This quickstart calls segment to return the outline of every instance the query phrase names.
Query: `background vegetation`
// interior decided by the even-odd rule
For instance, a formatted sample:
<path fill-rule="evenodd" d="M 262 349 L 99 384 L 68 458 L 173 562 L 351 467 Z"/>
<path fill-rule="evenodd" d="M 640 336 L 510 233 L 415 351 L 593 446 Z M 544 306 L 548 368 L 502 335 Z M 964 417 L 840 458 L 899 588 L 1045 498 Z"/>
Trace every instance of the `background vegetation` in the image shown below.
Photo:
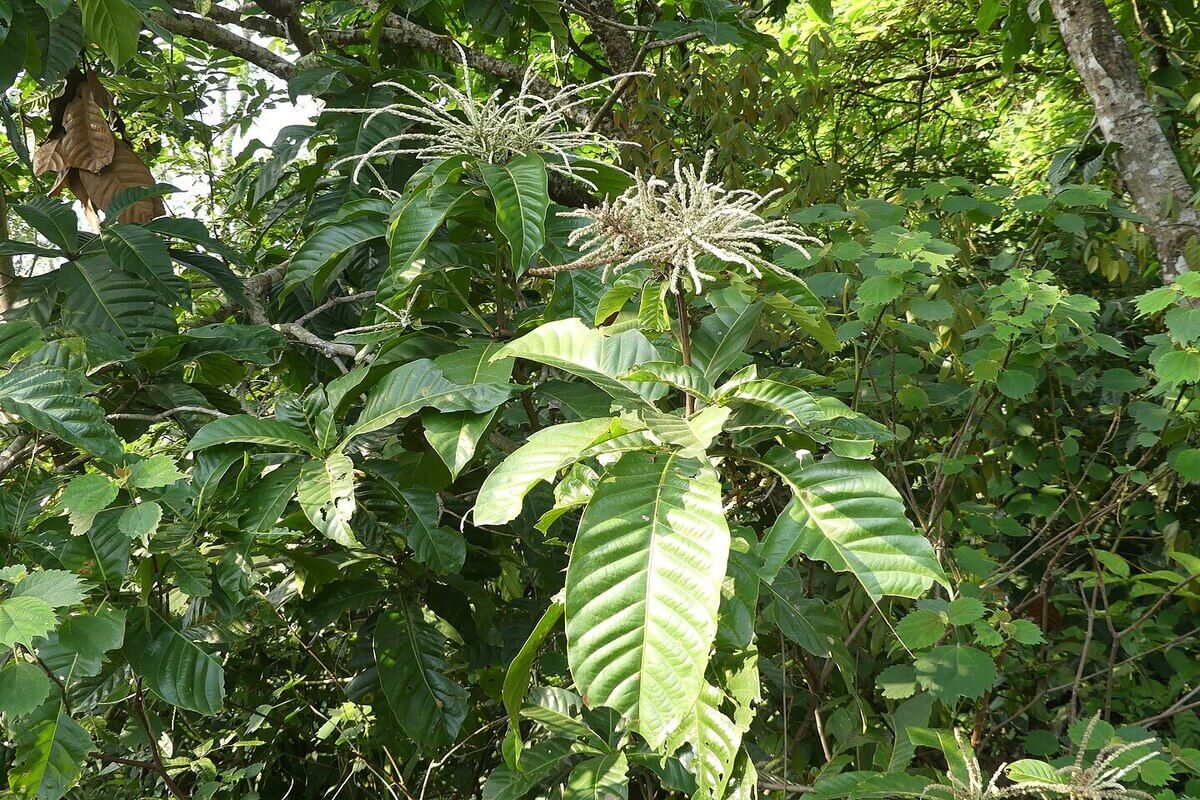
<path fill-rule="evenodd" d="M 1193 194 L 1200 157 L 1200 17 L 1193 0 L 730 2 L 726 0 L 386 0 L 382 3 L 156 0 L 0 0 L 0 360 L 0 716 L 0 792 L 15 798 L 700 798 L 1067 797 L 1089 800 L 1200 797 L 1200 545 L 1197 534 L 1200 247 Z"/>

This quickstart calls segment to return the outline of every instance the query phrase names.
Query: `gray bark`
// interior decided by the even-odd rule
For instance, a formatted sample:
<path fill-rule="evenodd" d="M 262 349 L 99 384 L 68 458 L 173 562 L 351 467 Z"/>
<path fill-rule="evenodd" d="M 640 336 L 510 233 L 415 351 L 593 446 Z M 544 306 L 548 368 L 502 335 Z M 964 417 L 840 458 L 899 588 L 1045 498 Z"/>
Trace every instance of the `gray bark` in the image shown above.
<path fill-rule="evenodd" d="M 1051 0 L 1051 6 L 1072 62 L 1095 107 L 1098 123 L 1106 141 L 1119 145 L 1115 155 L 1117 167 L 1139 213 L 1148 219 L 1146 229 L 1160 262 L 1164 282 L 1170 283 L 1188 269 L 1183 249 L 1191 238 L 1200 234 L 1200 215 L 1191 204 L 1193 191 L 1158 120 L 1128 46 L 1102 0 Z"/>

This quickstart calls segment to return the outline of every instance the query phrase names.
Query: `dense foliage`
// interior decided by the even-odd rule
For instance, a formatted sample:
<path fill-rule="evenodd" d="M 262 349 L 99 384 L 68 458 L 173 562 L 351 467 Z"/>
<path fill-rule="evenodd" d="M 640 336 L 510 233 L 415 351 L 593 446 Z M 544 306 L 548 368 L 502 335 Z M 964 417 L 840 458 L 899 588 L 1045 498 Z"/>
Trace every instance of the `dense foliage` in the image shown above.
<path fill-rule="evenodd" d="M 1192 528 L 1200 479 L 1200 271 L 1163 282 L 1150 210 L 1136 207 L 1062 46 L 1049 2 L 678 2 L 395 0 L 374 4 L 269 0 L 238 7 L 194 0 L 0 0 L 0 281 L 0 720 L 0 796 L 19 798 L 744 798 L 755 797 L 1129 800 L 1200 797 L 1200 545 Z M 1184 174 L 1197 169 L 1200 21 L 1191 0 L 1120 0 L 1111 8 Z M 1200 270 L 1200 235 L 1185 241 L 1187 267 Z"/>

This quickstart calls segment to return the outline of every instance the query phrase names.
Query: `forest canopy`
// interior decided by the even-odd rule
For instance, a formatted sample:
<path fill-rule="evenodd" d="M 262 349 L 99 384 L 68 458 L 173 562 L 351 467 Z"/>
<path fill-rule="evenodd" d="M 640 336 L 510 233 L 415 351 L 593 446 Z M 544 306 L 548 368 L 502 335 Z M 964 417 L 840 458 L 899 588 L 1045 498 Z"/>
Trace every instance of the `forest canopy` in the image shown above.
<path fill-rule="evenodd" d="M 643 800 L 810 797 L 814 800 L 1177 800 L 1200 797 L 1200 458 L 1200 94 L 1200 12 L 1194 0 L 379 0 L 0 0 L 0 798 Z"/>

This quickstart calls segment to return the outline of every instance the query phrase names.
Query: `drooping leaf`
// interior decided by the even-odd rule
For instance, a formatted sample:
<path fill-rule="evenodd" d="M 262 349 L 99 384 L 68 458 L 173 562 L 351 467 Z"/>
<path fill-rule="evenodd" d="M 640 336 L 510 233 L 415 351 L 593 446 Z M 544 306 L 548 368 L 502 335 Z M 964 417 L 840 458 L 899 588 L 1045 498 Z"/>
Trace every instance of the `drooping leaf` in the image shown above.
<path fill-rule="evenodd" d="M 692 769 L 697 785 L 696 798 L 719 800 L 725 796 L 725 791 L 741 741 L 742 733 L 730 718 L 721 711 L 723 695 L 717 687 L 705 683 L 691 710 L 681 725 L 676 728 L 664 745 L 665 751 L 672 752 L 686 744 L 692 751 Z"/>
<path fill-rule="evenodd" d="M 311 281 L 313 301 L 322 302 L 329 278 L 337 261 L 351 249 L 364 243 L 384 236 L 386 232 L 385 221 L 372 217 L 361 217 L 331 224 L 320 228 L 307 238 L 291 260 L 284 281 L 282 293 L 285 297 L 297 287 Z"/>
<path fill-rule="evenodd" d="M 394 307 L 400 303 L 415 278 L 414 267 L 433 235 L 466 192 L 467 188 L 458 184 L 447 184 L 435 189 L 415 192 L 404 198 L 388 229 L 387 238 L 390 252 L 388 268 L 380 280 L 377 290 L 377 302 Z"/>
<path fill-rule="evenodd" d="M 559 471 L 577 459 L 583 450 L 594 443 L 610 429 L 613 419 L 605 417 L 561 424 L 533 433 L 524 445 L 511 454 L 498 466 L 489 473 L 480 489 L 472 512 L 475 525 L 502 525 L 516 518 L 520 513 L 524 497 L 540 481 L 553 481 Z"/>
<path fill-rule="evenodd" d="M 627 800 L 629 792 L 628 787 L 628 759 L 622 751 L 595 757 L 582 762 L 573 768 L 564 788 L 562 800 Z"/>
<path fill-rule="evenodd" d="M 930 544 L 904 516 L 904 505 L 897 491 L 874 467 L 863 461 L 834 458 L 802 465 L 792 455 L 776 447 L 760 463 L 779 474 L 792 489 L 794 497 L 771 531 L 771 551 L 803 554 L 828 563 L 834 570 L 852 573 L 874 600 L 890 595 L 914 598 L 922 596 L 935 581 L 949 586 Z"/>
<path fill-rule="evenodd" d="M 343 454 L 335 453 L 323 459 L 315 458 L 304 463 L 301 467 L 296 489 L 300 505 L 310 522 L 327 537 L 346 547 L 354 548 L 361 547 L 349 524 L 356 510 L 353 472 L 354 468 L 352 460 Z"/>
<path fill-rule="evenodd" d="M 64 369 L 56 366 L 26 366 L 14 370 L 0 379 L 0 408 L 20 418 L 26 422 L 83 450 L 94 453 L 111 462 L 119 461 L 124 449 L 112 426 L 105 420 L 103 411 L 95 401 L 79 396 L 80 383 Z"/>
<path fill-rule="evenodd" d="M 507 668 L 502 688 L 502 699 L 509 718 L 510 730 L 516 731 L 519 740 L 519 716 L 529 685 L 531 669 L 539 649 L 557 624 L 564 611 L 564 603 L 559 599 L 554 599 L 543 614 L 516 656 Z"/>
<path fill-rule="evenodd" d="M 619 376 L 646 362 L 661 360 L 658 351 L 640 332 L 633 330 L 613 336 L 588 328 L 577 318 L 548 323 L 505 346 L 492 358 L 521 358 L 564 370 L 587 380 L 613 397 L 622 400 L 655 399 L 664 393 L 665 388 L 659 385 L 641 386 L 619 380 Z"/>
<path fill-rule="evenodd" d="M 446 675 L 449 666 L 444 657 L 445 637 L 424 619 L 420 609 L 403 602 L 399 607 L 383 615 L 375 627 L 374 649 L 381 688 L 389 708 L 406 734 L 420 746 L 433 748 L 455 741 L 467 713 L 467 692 Z"/>
<path fill-rule="evenodd" d="M 480 164 L 480 171 L 495 203 L 496 224 L 509 245 L 512 268 L 518 276 L 523 274 L 545 242 L 545 218 L 549 203 L 546 168 L 540 157 L 533 153 L 513 158 L 505 165 Z"/>
<path fill-rule="evenodd" d="M 285 448 L 295 448 L 315 456 L 321 455 L 316 443 L 302 430 L 273 418 L 259 418 L 244 414 L 218 418 L 205 424 L 192 438 L 185 452 L 191 452 L 227 443 L 250 443 Z"/>
<path fill-rule="evenodd" d="M 620 712 L 652 746 L 658 746 L 683 718 L 701 692 L 705 668 L 716 631 L 721 582 L 724 576 L 731 537 L 722 511 L 719 481 L 711 466 L 672 455 L 627 454 L 605 473 L 582 517 L 567 572 L 566 589 L 566 624 L 569 662 L 577 686 L 589 706 L 607 706 Z"/>
<path fill-rule="evenodd" d="M 491 410 L 508 398 L 510 391 L 507 385 L 484 383 L 461 385 L 448 380 L 434 362 L 427 359 L 417 359 L 389 372 L 368 394 L 365 405 L 355 424 L 346 432 L 343 443 L 356 436 L 378 430 L 430 406 L 444 412 L 467 411 L 482 413 Z"/>
<path fill-rule="evenodd" d="M 207 715 L 215 714 L 222 708 L 225 692 L 223 667 L 217 657 L 198 638 L 195 633 L 184 628 L 179 620 L 162 616 L 157 610 L 142 605 L 128 612 L 125 636 L 124 653 L 136 675 L 143 679 L 147 688 L 172 705 Z"/>

